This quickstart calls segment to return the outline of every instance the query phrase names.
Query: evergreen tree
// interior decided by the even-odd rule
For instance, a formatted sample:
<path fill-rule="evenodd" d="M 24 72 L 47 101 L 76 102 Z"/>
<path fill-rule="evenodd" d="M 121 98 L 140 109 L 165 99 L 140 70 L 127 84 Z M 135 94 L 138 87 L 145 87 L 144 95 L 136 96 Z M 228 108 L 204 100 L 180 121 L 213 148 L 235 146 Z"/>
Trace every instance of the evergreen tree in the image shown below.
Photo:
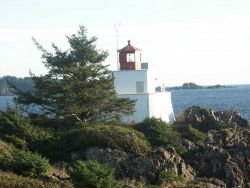
<path fill-rule="evenodd" d="M 95 45 L 97 38 L 95 37 L 87 37 L 85 27 L 80 26 L 78 33 L 71 36 L 67 37 L 70 47 L 68 50 L 64 51 L 60 49 L 53 43 L 52 45 L 54 52 L 52 53 L 47 51 L 34 39 L 33 39 L 38 49 L 42 51 L 42 58 L 44 64 L 48 70 L 48 74 L 38 76 L 31 74 L 34 85 L 34 90 L 31 92 L 19 92 L 18 102 L 27 105 L 33 104 L 41 106 L 46 113 L 52 114 L 56 117 L 74 116 L 78 120 L 82 122 L 88 121 L 111 120 L 109 119 L 119 118 L 123 114 L 130 114 L 133 112 L 134 102 L 126 98 L 122 99 L 116 97 L 116 95 L 113 84 L 113 80 L 107 66 L 103 65 L 102 62 L 106 59 L 108 55 L 107 51 L 98 50 Z"/>
<path fill-rule="evenodd" d="M 13 91 L 13 87 L 18 89 L 19 90 L 23 92 L 31 91 L 33 88 L 33 86 L 32 79 L 28 77 L 22 78 L 18 78 L 14 76 L 3 76 L 5 77 L 0 77 L 0 96 L 3 95 L 11 95 L 15 94 L 15 91 Z"/>

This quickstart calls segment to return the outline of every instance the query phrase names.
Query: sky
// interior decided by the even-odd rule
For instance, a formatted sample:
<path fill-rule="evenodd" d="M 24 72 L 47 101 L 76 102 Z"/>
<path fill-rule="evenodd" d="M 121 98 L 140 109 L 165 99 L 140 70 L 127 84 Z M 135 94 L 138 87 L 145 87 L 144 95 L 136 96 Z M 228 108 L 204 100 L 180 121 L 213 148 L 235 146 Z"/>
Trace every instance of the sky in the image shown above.
<path fill-rule="evenodd" d="M 38 75 L 46 73 L 41 57 L 41 53 L 35 46 L 31 38 L 33 37 L 45 48 L 50 52 L 52 42 L 65 51 L 69 48 L 66 37 L 77 32 L 80 25 L 84 25 L 88 31 L 88 36 L 98 36 L 97 49 L 109 50 L 109 56 L 104 63 L 109 64 L 111 70 L 115 70 L 117 63 L 116 55 L 117 39 L 115 24 L 120 24 L 118 32 L 119 49 L 127 45 L 127 40 L 131 40 L 131 44 L 142 49 L 142 62 L 149 62 L 149 69 L 155 72 L 159 81 L 168 86 L 181 85 L 186 82 L 194 82 L 200 85 L 231 84 L 250 84 L 250 0 L 158 0 L 154 1 L 148 0 L 87 0 L 17 0 L 0 0 L 0 76 L 11 75 L 19 77 L 29 76 L 29 71 Z"/>

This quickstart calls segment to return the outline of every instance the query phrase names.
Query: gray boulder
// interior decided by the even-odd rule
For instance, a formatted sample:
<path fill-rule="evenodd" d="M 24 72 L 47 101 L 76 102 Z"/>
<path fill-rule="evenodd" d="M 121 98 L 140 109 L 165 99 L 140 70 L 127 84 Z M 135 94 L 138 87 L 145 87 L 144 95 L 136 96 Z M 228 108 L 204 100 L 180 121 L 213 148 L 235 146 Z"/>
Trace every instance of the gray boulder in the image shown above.
<path fill-rule="evenodd" d="M 193 167 L 196 171 L 198 177 L 203 177 L 220 179 L 226 183 L 228 187 L 246 187 L 250 180 L 250 130 L 245 128 L 238 128 L 236 129 L 230 128 L 226 129 L 222 129 L 218 131 L 214 130 L 209 131 L 205 140 L 200 145 L 195 148 L 188 151 L 184 158 L 187 163 Z"/>
<path fill-rule="evenodd" d="M 168 150 L 158 147 L 153 149 L 149 152 L 148 156 L 138 156 L 121 151 L 107 148 L 103 149 L 95 147 L 91 147 L 86 151 L 85 156 L 87 160 L 97 160 L 102 163 L 107 163 L 116 169 L 115 170 L 116 178 L 121 179 L 126 178 L 135 179 L 141 181 L 141 182 L 154 183 L 157 181 L 159 173 L 163 170 L 169 169 L 173 169 L 177 175 L 185 177 L 185 179 L 190 181 L 194 180 L 195 174 L 194 170 L 188 165 L 186 165 L 182 158 L 177 154 L 173 148 Z"/>
<path fill-rule="evenodd" d="M 218 130 L 226 128 L 235 128 L 240 127 L 249 128 L 249 122 L 244 118 L 237 112 L 227 111 L 213 111 L 212 109 L 208 108 L 204 108 L 197 106 L 193 106 L 188 108 L 181 114 L 182 118 L 182 124 L 192 124 L 192 126 L 204 132 L 207 132 L 211 130 Z"/>

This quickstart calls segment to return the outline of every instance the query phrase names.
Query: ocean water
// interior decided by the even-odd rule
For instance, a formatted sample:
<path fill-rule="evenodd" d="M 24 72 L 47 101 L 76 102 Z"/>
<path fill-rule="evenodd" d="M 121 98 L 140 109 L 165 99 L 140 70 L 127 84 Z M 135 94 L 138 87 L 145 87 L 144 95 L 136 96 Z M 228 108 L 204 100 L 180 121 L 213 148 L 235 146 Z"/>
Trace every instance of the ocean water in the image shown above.
<path fill-rule="evenodd" d="M 232 88 L 210 89 L 183 90 L 179 90 L 171 91 L 172 95 L 172 99 L 173 109 L 176 116 L 183 111 L 188 107 L 194 105 L 211 108 L 215 110 L 230 110 L 239 112 L 242 116 L 249 120 L 250 120 L 250 85 L 239 85 L 241 86 L 236 86 Z"/>
<path fill-rule="evenodd" d="M 179 90 L 171 91 L 172 95 L 172 99 L 173 109 L 176 116 L 190 106 L 195 105 L 211 108 L 215 110 L 230 110 L 239 112 L 242 116 L 249 120 L 250 120 L 250 85 L 243 85 L 239 86 L 236 86 L 232 88 L 212 89 L 207 89 L 185 90 Z M 13 97 L 9 96 L 0 96 L 0 109 L 6 109 L 7 101 L 12 106 L 14 106 Z"/>

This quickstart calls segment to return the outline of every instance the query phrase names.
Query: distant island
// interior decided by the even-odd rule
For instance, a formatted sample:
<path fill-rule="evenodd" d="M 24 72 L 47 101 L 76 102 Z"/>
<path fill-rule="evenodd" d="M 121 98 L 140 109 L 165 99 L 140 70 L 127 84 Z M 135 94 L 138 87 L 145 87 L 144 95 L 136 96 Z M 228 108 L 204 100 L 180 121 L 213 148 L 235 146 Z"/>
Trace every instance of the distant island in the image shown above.
<path fill-rule="evenodd" d="M 181 86 L 169 87 L 164 88 L 168 91 L 171 90 L 175 90 L 190 89 L 213 89 L 228 88 L 232 88 L 232 86 L 222 85 L 216 84 L 218 85 L 208 86 L 201 86 L 196 84 L 192 82 L 188 82 L 190 83 L 185 83 Z"/>

